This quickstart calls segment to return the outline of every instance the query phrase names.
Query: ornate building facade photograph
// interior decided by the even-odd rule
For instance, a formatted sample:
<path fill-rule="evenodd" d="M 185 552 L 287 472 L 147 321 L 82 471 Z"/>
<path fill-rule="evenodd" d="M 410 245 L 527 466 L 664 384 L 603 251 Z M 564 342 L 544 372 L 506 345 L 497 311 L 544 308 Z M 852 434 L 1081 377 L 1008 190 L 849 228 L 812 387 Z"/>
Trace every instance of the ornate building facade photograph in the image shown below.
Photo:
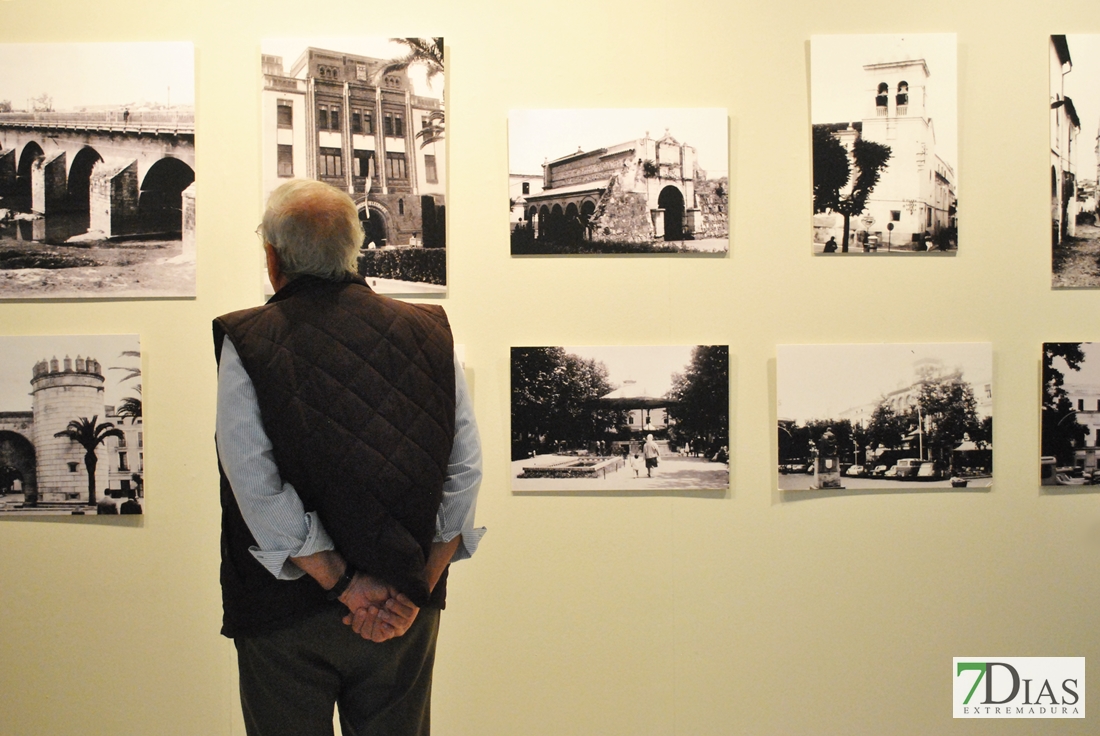
<path fill-rule="evenodd" d="M 0 44 L 0 299 L 65 298 L 193 297 L 195 293 L 195 165 L 194 54 L 191 43 L 83 43 L 79 44 Z"/>
<path fill-rule="evenodd" d="M 729 197 L 727 112 L 723 109 L 673 109 L 512 110 L 509 116 L 511 254 L 652 253 L 727 253 L 729 248 Z"/>
<path fill-rule="evenodd" d="M 957 150 L 957 42 L 954 34 L 812 36 L 811 43 L 811 106 L 813 165 L 813 253 L 818 254 L 956 254 L 958 201 Z"/>
<path fill-rule="evenodd" d="M 140 349 L 137 335 L 104 336 L 0 337 L 0 516 L 49 515 L 142 514 L 144 507 L 144 456 Z"/>
<path fill-rule="evenodd" d="M 377 292 L 393 294 L 444 294 L 446 290 L 446 124 L 444 106 L 444 47 L 442 38 L 319 38 L 315 39 L 269 39 L 262 42 L 262 151 L 264 200 L 280 184 L 292 178 L 317 179 L 347 192 L 357 203 L 365 233 L 359 270 Z"/>

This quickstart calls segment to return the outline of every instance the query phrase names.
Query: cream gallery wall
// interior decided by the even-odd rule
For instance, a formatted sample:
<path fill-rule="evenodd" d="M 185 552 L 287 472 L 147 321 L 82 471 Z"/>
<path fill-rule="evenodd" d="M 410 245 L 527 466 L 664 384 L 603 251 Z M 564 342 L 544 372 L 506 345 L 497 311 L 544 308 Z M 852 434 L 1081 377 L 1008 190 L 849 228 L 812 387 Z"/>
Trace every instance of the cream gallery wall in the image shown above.
<path fill-rule="evenodd" d="M 432 718 L 436 734 L 1090 734 L 1096 731 L 1088 666 L 1100 661 L 1100 517 L 1097 460 L 1100 384 L 1091 377 L 1100 328 L 1095 8 L 1090 4 L 930 2 L 919 7 L 839 3 L 579 2 L 540 6 L 479 0 L 398 5 L 335 0 L 322 8 L 281 0 L 152 4 L 126 0 L 8 0 L 0 3 L 0 693 L 0 734 L 243 734 L 234 645 L 221 635 L 219 475 L 214 442 L 216 376 L 210 320 L 263 302 L 269 292 L 256 231 L 267 192 L 287 177 L 319 178 L 350 192 L 365 228 L 359 271 L 381 291 L 446 309 L 463 357 L 485 454 L 476 524 L 488 529 L 475 556 L 453 565 L 435 665 Z M 443 39 L 443 68 L 380 71 L 415 33 Z"/>

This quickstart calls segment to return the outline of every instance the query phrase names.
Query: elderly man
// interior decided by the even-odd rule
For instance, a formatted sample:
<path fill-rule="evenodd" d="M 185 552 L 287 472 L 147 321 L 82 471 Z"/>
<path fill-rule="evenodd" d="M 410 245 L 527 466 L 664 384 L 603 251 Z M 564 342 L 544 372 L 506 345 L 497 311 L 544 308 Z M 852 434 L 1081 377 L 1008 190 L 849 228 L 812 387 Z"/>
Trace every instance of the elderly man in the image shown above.
<path fill-rule="evenodd" d="M 345 193 L 318 181 L 294 180 L 273 191 L 260 228 L 275 295 L 263 306 L 227 314 L 213 321 L 218 373 L 217 445 L 221 475 L 223 634 L 234 639 L 238 654 L 242 706 L 248 733 L 253 736 L 330 734 L 336 704 L 345 736 L 428 734 L 432 667 L 449 562 L 472 555 L 484 530 L 472 526 L 481 473 L 480 443 L 463 375 L 455 359 L 449 323 L 441 307 L 406 304 L 375 294 L 356 273 L 356 258 L 364 237 L 355 205 Z"/>

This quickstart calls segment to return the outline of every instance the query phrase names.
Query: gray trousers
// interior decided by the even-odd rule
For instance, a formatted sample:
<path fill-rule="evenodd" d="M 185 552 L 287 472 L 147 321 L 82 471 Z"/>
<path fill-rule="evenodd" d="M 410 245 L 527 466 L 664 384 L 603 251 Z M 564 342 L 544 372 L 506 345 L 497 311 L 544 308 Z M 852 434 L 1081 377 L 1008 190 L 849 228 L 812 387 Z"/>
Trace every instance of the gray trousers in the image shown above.
<path fill-rule="evenodd" d="M 338 707 L 343 736 L 427 736 L 430 732 L 430 694 L 440 611 L 432 608 L 421 609 L 414 624 L 405 635 L 380 644 L 363 640 L 341 621 L 344 610 L 334 608 L 267 635 L 236 638 L 242 708 L 248 736 L 332 736 L 333 707 Z"/>

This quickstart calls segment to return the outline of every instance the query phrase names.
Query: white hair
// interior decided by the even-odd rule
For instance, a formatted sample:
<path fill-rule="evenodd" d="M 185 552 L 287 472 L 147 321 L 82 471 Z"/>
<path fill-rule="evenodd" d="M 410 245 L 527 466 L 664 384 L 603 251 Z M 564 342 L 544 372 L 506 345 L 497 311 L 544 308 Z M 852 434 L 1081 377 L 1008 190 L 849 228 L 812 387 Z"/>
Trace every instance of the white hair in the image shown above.
<path fill-rule="evenodd" d="M 309 275 L 329 280 L 342 280 L 349 275 L 357 275 L 357 258 L 364 236 L 356 205 L 346 193 L 330 185 L 315 180 L 295 179 L 281 185 L 270 194 L 261 226 L 262 239 L 274 247 L 282 270 L 288 279 Z"/>

